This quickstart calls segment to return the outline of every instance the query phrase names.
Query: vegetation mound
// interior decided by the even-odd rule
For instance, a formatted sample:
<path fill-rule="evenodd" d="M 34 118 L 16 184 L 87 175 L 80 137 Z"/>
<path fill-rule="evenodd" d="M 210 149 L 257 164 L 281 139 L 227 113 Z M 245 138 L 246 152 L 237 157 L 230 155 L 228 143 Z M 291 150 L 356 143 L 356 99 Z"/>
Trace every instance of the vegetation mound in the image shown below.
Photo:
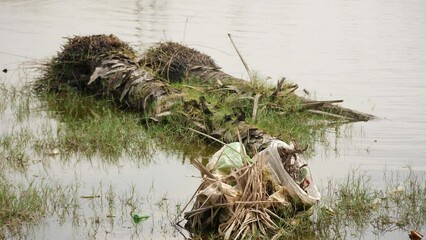
<path fill-rule="evenodd" d="M 202 67 L 204 68 L 219 69 L 219 68 L 211 57 L 196 50 L 174 42 L 167 42 L 163 43 L 160 43 L 148 49 L 145 53 L 140 63 L 144 66 L 155 70 L 156 75 L 171 82 L 181 81 L 189 70 Z"/>
<path fill-rule="evenodd" d="M 102 35 L 76 36 L 67 38 L 67 43 L 62 47 L 62 51 L 58 53 L 57 58 L 58 62 L 67 63 L 74 63 L 82 61 L 91 61 L 99 63 L 102 58 L 112 53 L 125 52 L 131 54 L 135 54 L 134 50 L 126 43 L 120 40 L 119 38 L 112 34 L 108 35 L 100 34 Z"/>
<path fill-rule="evenodd" d="M 135 51 L 126 43 L 122 41 L 117 37 L 111 34 L 111 35 L 76 36 L 68 38 L 66 43 L 62 48 L 62 49 L 50 62 L 45 65 L 44 71 L 44 75 L 38 83 L 38 88 L 46 88 L 55 91 L 60 91 L 62 88 L 70 86 L 76 87 L 87 90 L 87 83 L 89 80 L 90 76 L 101 63 L 103 59 L 114 54 L 120 54 L 129 58 L 134 59 L 136 56 Z"/>

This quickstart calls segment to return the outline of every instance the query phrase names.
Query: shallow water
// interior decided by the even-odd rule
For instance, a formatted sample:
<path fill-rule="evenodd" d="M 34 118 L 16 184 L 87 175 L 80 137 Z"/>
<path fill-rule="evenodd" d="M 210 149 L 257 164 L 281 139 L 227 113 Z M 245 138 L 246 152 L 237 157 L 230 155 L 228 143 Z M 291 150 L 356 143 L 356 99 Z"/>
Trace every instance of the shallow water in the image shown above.
<path fill-rule="evenodd" d="M 7 73 L 0 72 L 0 80 L 13 84 L 19 80 L 30 81 L 33 76 L 23 76 L 18 69 L 23 62 L 45 59 L 55 54 L 67 36 L 106 33 L 112 33 L 141 50 L 155 42 L 169 40 L 182 42 L 211 56 L 227 72 L 237 77 L 249 78 L 227 36 L 230 32 L 250 68 L 262 76 L 269 76 L 273 82 L 284 76 L 309 92 L 318 99 L 344 99 L 343 106 L 374 114 L 378 119 L 364 123 L 358 123 L 343 127 L 337 137 L 333 128 L 327 136 L 329 144 L 316 144 L 314 156 L 308 161 L 319 185 L 331 178 L 338 179 L 346 176 L 351 169 L 359 169 L 371 175 L 373 183 L 379 187 L 383 185 L 383 170 L 406 171 L 408 165 L 420 176 L 426 173 L 426 30 L 426 2 L 421 0 L 407 1 L 375 1 L 359 0 L 344 1 L 330 0 L 313 2 L 309 1 L 224 1 L 205 2 L 190 0 L 168 1 L 54 1 L 50 0 L 20 1 L 2 1 L 0 3 L 0 69 L 8 69 Z M 190 176 L 197 175 L 197 171 L 179 154 L 167 154 L 157 151 L 151 164 L 138 164 L 123 157 L 119 165 L 109 165 L 95 159 L 64 163 L 54 158 L 50 162 L 49 167 L 34 165 L 26 177 L 35 175 L 66 182 L 79 181 L 88 192 L 101 183 L 125 189 L 132 185 L 145 197 L 153 185 L 155 189 L 157 201 L 165 195 L 176 201 L 185 202 L 195 190 L 199 180 Z M 53 239 L 60 237 L 79 239 L 85 232 L 75 235 L 68 222 L 64 225 L 49 219 L 45 227 L 35 230 L 35 239 Z M 12 110 L 7 110 L 1 115 L 0 131 L 5 134 L 17 125 L 10 117 Z M 158 228 L 154 232 L 141 235 L 157 238 L 172 238 L 172 234 L 164 236 Z M 116 231 L 116 235 L 104 236 L 110 239 L 128 238 L 132 233 Z M 406 232 L 396 232 L 379 238 L 406 238 Z M 377 238 L 367 233 L 365 239 Z M 42 119 L 47 116 L 37 116 Z"/>

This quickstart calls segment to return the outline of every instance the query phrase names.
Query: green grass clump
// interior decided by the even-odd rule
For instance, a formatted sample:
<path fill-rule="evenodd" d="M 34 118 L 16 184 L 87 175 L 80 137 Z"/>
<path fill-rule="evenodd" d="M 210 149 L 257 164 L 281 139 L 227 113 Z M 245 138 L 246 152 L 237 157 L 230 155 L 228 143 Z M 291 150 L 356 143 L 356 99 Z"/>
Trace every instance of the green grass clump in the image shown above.
<path fill-rule="evenodd" d="M 29 186 L 25 186 L 18 184 L 12 184 L 8 182 L 1 176 L 0 187 L 0 229 L 3 229 L 0 233 L 0 239 L 3 233 L 5 228 L 12 232 L 19 230 L 23 223 L 30 222 L 35 222 L 39 220 L 43 217 L 47 209 L 44 200 L 44 196 L 35 188 L 31 185 Z"/>
<path fill-rule="evenodd" d="M 183 98 L 183 105 L 175 105 L 174 110 L 175 115 L 183 114 L 186 118 L 171 117 L 166 120 L 177 130 L 178 135 L 181 127 L 185 129 L 181 131 L 187 133 L 185 119 L 194 118 L 208 127 L 209 123 L 215 129 L 225 128 L 223 129 L 236 128 L 233 124 L 237 121 L 239 117 L 244 116 L 244 120 L 251 125 L 263 130 L 269 134 L 289 142 L 294 139 L 304 145 L 313 145 L 320 135 L 324 135 L 326 129 L 330 127 L 330 123 L 336 125 L 340 124 L 338 120 L 329 118 L 304 111 L 300 99 L 293 94 L 285 90 L 272 102 L 271 97 L 274 91 L 274 87 L 268 85 L 260 80 L 254 85 L 239 86 L 240 92 L 236 92 L 231 89 L 218 87 L 195 79 L 187 79 L 181 82 L 171 84 L 172 87 L 178 89 L 182 92 Z M 257 115 L 256 119 L 252 119 L 255 94 L 261 94 L 259 101 Z M 201 104 L 201 100 L 205 102 L 212 114 L 203 112 L 198 108 L 192 105 Z M 189 138 L 192 135 L 187 134 Z"/>
<path fill-rule="evenodd" d="M 114 104 L 104 99 L 100 99 L 78 93 L 73 90 L 69 90 L 58 94 L 45 91 L 41 97 L 45 101 L 47 110 L 50 111 L 52 117 L 58 118 L 60 121 L 57 131 L 56 136 L 52 135 L 48 138 L 37 142 L 39 150 L 45 146 L 56 146 L 62 154 L 70 154 L 79 152 L 87 156 L 92 156 L 99 153 L 104 159 L 116 159 L 124 154 L 134 157 L 149 157 L 150 153 L 150 142 L 146 135 L 143 128 L 139 123 L 141 117 L 137 114 L 129 112 L 123 112 L 115 107 Z"/>
<path fill-rule="evenodd" d="M 404 231 L 408 233 L 413 230 L 421 231 L 426 223 L 426 183 L 423 176 L 416 175 L 411 169 L 401 177 L 401 172 L 396 174 L 385 171 L 384 184 L 383 188 L 375 188 L 368 175 L 356 171 L 350 172 L 344 181 L 330 181 L 322 192 L 321 202 L 311 210 L 315 211 L 311 217 L 309 211 L 293 217 L 278 221 L 281 230 L 275 235 L 276 239 L 357 239 L 367 232 L 371 232 L 378 236 L 382 236 L 388 232 L 397 231 Z M 252 236 L 257 239 L 257 235 Z"/>
<path fill-rule="evenodd" d="M 367 231 L 380 235 L 390 231 L 401 230 L 408 232 L 415 229 L 420 230 L 426 223 L 426 184 L 423 177 L 415 175 L 411 169 L 405 178 L 400 178 L 396 175 L 392 175 L 391 177 L 385 176 L 384 180 L 385 184 L 384 189 L 375 189 L 366 174 L 361 174 L 354 172 L 350 173 L 345 182 L 333 183 L 330 181 L 313 218 L 314 228 L 317 236 L 321 239 L 345 239 L 349 237 L 360 236 Z"/>
<path fill-rule="evenodd" d="M 27 168 L 30 163 L 30 160 L 27 152 L 27 148 L 30 144 L 30 141 L 32 137 L 31 133 L 26 129 L 14 133 L 6 134 L 0 136 L 0 166 L 4 169 L 12 169 L 19 172 L 25 172 Z"/>
<path fill-rule="evenodd" d="M 391 231 L 401 229 L 408 231 L 415 229 L 420 230 L 426 223 L 426 184 L 423 176 L 419 176 L 410 168 L 407 175 L 401 177 L 400 173 L 393 173 L 386 175 L 390 173 L 385 172 L 384 179 L 387 183 L 384 191 L 380 192 L 376 201 L 379 206 L 372 219 L 372 225 L 377 232 Z"/>

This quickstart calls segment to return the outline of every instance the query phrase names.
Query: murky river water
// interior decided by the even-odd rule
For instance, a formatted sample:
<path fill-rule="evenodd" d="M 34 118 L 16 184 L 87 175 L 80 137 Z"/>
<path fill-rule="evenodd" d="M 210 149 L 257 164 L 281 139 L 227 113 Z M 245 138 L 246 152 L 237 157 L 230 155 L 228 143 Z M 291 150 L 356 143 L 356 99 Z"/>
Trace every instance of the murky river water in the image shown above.
<path fill-rule="evenodd" d="M 360 0 L 340 1 L 336 0 L 314 1 L 299 0 L 295 1 L 198 1 L 190 0 L 168 1 L 111 1 L 54 1 L 48 0 L 26 1 L 4 1 L 0 2 L 0 67 L 9 69 L 8 73 L 1 73 L 1 81 L 13 82 L 20 78 L 17 68 L 24 61 L 48 58 L 58 52 L 66 36 L 106 33 L 112 33 L 141 50 L 155 42 L 169 40 L 182 42 L 213 57 L 225 71 L 237 77 L 248 78 L 244 69 L 226 34 L 231 33 L 240 51 L 251 68 L 263 76 L 270 76 L 273 81 L 283 76 L 310 92 L 318 99 L 344 99 L 343 106 L 374 114 L 379 118 L 370 122 L 354 124 L 343 128 L 344 134 L 336 138 L 333 130 L 328 136 L 330 145 L 317 144 L 315 154 L 309 162 L 316 179 L 320 185 L 331 178 L 338 179 L 346 176 L 349 170 L 359 168 L 372 176 L 373 183 L 378 186 L 383 185 L 382 173 L 385 169 L 404 171 L 408 165 L 418 174 L 425 175 L 426 169 L 426 2 L 421 0 L 405 1 L 398 0 L 376 1 Z M 48 170 L 42 168 L 33 170 L 34 175 L 45 175 L 65 182 L 77 179 L 88 189 L 99 186 L 99 182 L 125 188 L 134 183 L 137 191 L 144 195 L 154 186 L 157 197 L 166 196 L 174 201 L 186 201 L 199 184 L 199 179 L 189 177 L 197 174 L 197 169 L 186 163 L 182 164 L 182 156 L 159 153 L 149 165 L 136 166 L 125 161 L 118 166 L 106 166 L 93 160 L 64 164 L 60 162 L 52 162 Z M 86 237 L 84 231 L 73 230 L 71 222 L 59 223 L 54 219 L 49 220 L 28 239 L 65 239 Z M 124 223 L 122 229 L 105 238 L 112 239 L 130 238 Z M 385 239 L 406 239 L 406 232 L 381 237 Z M 157 229 L 155 233 L 142 235 L 157 238 L 169 238 L 173 236 L 162 236 Z M 0 125 L 3 132 L 11 125 L 4 121 Z M 367 233 L 365 239 L 376 238 Z M 158 220 L 148 223 L 158 225 Z M 106 237 L 100 233 L 99 238 Z"/>

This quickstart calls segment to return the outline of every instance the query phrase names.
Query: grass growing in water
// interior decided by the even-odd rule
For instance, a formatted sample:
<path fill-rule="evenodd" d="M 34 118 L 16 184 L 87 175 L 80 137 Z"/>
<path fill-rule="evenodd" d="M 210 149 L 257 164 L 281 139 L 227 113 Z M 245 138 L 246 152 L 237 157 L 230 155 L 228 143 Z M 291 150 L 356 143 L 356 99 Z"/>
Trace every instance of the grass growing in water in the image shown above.
<path fill-rule="evenodd" d="M 205 97 L 205 101 L 211 109 L 215 111 L 214 115 L 201 121 L 209 121 L 217 128 L 223 127 L 236 131 L 232 125 L 232 121 L 226 122 L 228 118 L 236 118 L 235 114 L 242 112 L 245 116 L 251 116 L 253 99 L 249 97 L 243 97 L 232 92 L 225 94 L 221 92 L 215 92 L 209 84 L 203 84 L 198 81 L 189 80 L 179 83 L 174 83 L 173 86 L 184 92 L 183 103 L 172 108 L 173 114 L 161 120 L 167 124 L 155 123 L 141 113 L 138 113 L 116 109 L 116 105 L 111 101 L 90 96 L 77 92 L 73 89 L 64 89 L 59 93 L 44 92 L 38 93 L 47 104 L 47 109 L 60 120 L 57 135 L 37 143 L 37 149 L 57 147 L 63 153 L 81 152 L 89 156 L 99 153 L 104 157 L 112 159 L 119 157 L 122 153 L 122 149 L 131 156 L 141 157 L 149 155 L 149 146 L 155 142 L 156 146 L 167 151 L 180 152 L 190 156 L 210 156 L 219 146 L 214 143 L 210 145 L 209 141 L 199 142 L 201 136 L 188 130 L 188 116 L 199 109 L 192 109 L 187 103 Z M 272 134 L 288 141 L 296 139 L 303 145 L 313 145 L 320 135 L 324 135 L 327 126 L 327 118 L 298 111 L 297 100 L 289 96 L 288 100 L 282 107 L 282 112 L 269 111 L 268 99 L 260 99 L 257 124 L 261 129 L 267 129 Z M 263 88 L 263 91 L 273 91 L 266 86 L 257 85 L 256 88 Z M 196 153 L 191 152 L 194 144 L 201 150 Z M 250 123 L 251 119 L 247 117 L 246 121 Z M 284 114 L 288 112 L 295 112 L 291 114 Z"/>
<path fill-rule="evenodd" d="M 25 171 L 30 163 L 30 159 L 27 152 L 27 148 L 29 144 L 31 137 L 31 133 L 26 129 L 21 130 L 21 131 L 10 134 L 5 134 L 0 137 L 0 166 L 4 169 L 10 168 L 16 171 L 21 172 L 25 172 Z"/>
<path fill-rule="evenodd" d="M 56 136 L 38 142 L 39 147 L 51 145 L 56 145 L 60 149 L 61 153 L 68 154 L 80 152 L 89 157 L 99 153 L 103 158 L 112 160 L 118 158 L 124 153 L 132 157 L 141 157 L 149 158 L 150 152 L 150 142 L 139 122 L 140 119 L 138 115 L 130 112 L 123 113 L 106 100 L 99 100 L 94 97 L 82 95 L 70 90 L 59 94 L 47 93 L 43 97 L 47 105 L 47 109 L 52 113 L 52 115 L 60 120 Z"/>
<path fill-rule="evenodd" d="M 297 235 L 299 239 L 310 238 L 314 235 L 320 239 L 341 238 L 348 238 L 354 230 L 358 235 L 372 228 L 379 233 L 399 229 L 407 230 L 411 228 L 416 229 L 425 224 L 425 218 L 426 206 L 425 202 L 426 188 L 423 181 L 411 173 L 404 179 L 399 179 L 396 175 L 386 176 L 385 182 L 389 184 L 383 190 L 375 190 L 367 177 L 351 173 L 345 182 L 329 185 L 314 220 L 309 222 L 304 218 L 296 219 L 292 222 L 283 224 L 283 236 L 292 236 Z M 147 140 L 146 133 L 159 137 L 156 141 L 180 145 L 187 145 L 188 139 L 173 140 L 173 133 L 176 133 L 173 125 L 150 125 L 147 132 L 139 123 L 140 115 L 134 113 L 117 110 L 110 102 L 89 97 L 74 92 L 70 92 L 62 96 L 50 95 L 45 100 L 52 115 L 60 120 L 57 136 L 53 133 L 49 140 L 63 152 L 74 153 L 79 151 L 88 155 L 98 153 L 116 157 L 125 149 L 130 155 L 134 146 L 140 154 L 145 154 L 144 149 L 138 149 Z M 1 197 L 7 204 L 8 213 L 2 211 L 6 217 L 2 217 L 3 226 L 21 226 L 27 220 L 31 222 L 37 222 L 45 215 L 54 212 L 63 219 L 70 215 L 79 223 L 90 220 L 77 220 L 82 217 L 81 212 L 80 199 L 77 190 L 66 190 L 60 186 L 33 186 L 27 187 L 17 184 L 6 183 L 2 181 Z M 135 209 L 142 208 L 139 203 L 145 200 L 136 196 L 135 190 L 130 191 L 128 195 L 119 196 L 110 189 L 106 193 L 100 192 L 99 195 L 109 204 L 94 206 L 95 209 L 104 207 L 108 209 L 103 211 L 96 210 L 90 226 L 97 227 L 108 222 L 114 222 L 114 218 L 98 214 L 106 212 L 108 216 L 117 215 L 117 211 L 126 212 L 121 219 L 127 222 L 129 217 L 128 213 Z M 44 141 L 36 138 L 23 129 L 19 135 L 3 135 L 2 142 L 3 156 L 18 156 L 25 156 L 23 163 L 27 163 L 32 161 L 25 154 L 26 150 L 34 138 L 36 146 Z M 103 138 L 97 139 L 100 134 L 107 136 L 112 130 L 111 139 Z M 187 136 L 189 133 L 182 127 L 179 134 Z M 213 95 L 208 101 L 213 105 L 215 104 Z M 281 120 L 278 115 L 276 120 L 270 116 L 272 122 Z M 304 129 L 309 129 L 310 125 L 307 121 Z M 405 184 L 403 189 L 398 188 L 401 184 Z M 97 231 L 93 230 L 91 234 L 95 236 Z M 188 138 L 197 139 L 195 135 Z M 303 228 L 299 227 L 307 221 Z M 15 164 L 21 161 L 11 161 Z M 122 208 L 117 208 L 121 202 Z M 157 133 L 156 128 L 161 129 Z M 194 151 L 190 148 L 188 152 Z"/>
<path fill-rule="evenodd" d="M 1 179 L 0 184 L 0 229 L 2 230 L 0 233 L 0 239 L 4 234 L 4 230 L 7 229 L 12 232 L 19 231 L 23 222 L 34 222 L 43 217 L 46 211 L 46 207 L 43 200 L 44 196 L 35 188 L 31 185 L 26 187 L 22 185 L 8 183 L 4 178 L 0 176 Z"/>
<path fill-rule="evenodd" d="M 136 187 L 131 186 L 126 190 L 119 192 L 112 186 L 105 188 L 101 185 L 91 191 L 81 189 L 79 184 L 64 186 L 47 183 L 43 181 L 26 185 L 11 183 L 2 177 L 0 184 L 0 237 L 8 237 L 19 235 L 22 228 L 29 223 L 37 225 L 44 217 L 57 216 L 60 222 L 72 221 L 74 229 L 83 227 L 85 232 L 94 237 L 99 235 L 101 229 L 105 229 L 114 234 L 114 225 L 123 225 L 128 226 L 133 234 L 141 234 L 143 224 L 131 224 L 132 214 L 148 214 L 151 224 L 161 224 L 161 228 L 164 234 L 175 234 L 175 230 L 169 225 L 174 218 L 179 206 L 171 205 L 166 195 L 157 197 L 151 192 L 146 196 L 142 196 Z M 349 174 L 345 181 L 334 183 L 330 182 L 325 191 L 313 217 L 300 216 L 282 224 L 281 238 L 302 239 L 340 239 L 357 238 L 367 231 L 380 235 L 398 229 L 405 231 L 420 229 L 426 224 L 426 187 L 424 179 L 410 171 L 404 178 L 394 173 L 386 177 L 386 186 L 381 189 L 374 189 L 369 179 L 366 175 L 353 172 Z M 161 212 L 160 217 L 153 218 L 153 213 Z M 259 240 L 264 236 L 252 235 Z"/>
<path fill-rule="evenodd" d="M 396 230 L 402 230 L 408 232 L 412 230 L 420 230 L 426 223 L 426 184 L 424 177 L 418 176 L 410 169 L 404 178 L 400 178 L 398 174 L 384 177 L 385 185 L 384 189 L 374 189 L 368 176 L 354 172 L 350 173 L 344 182 L 334 183 L 330 181 L 314 216 L 314 226 L 317 236 L 323 239 L 345 239 L 351 237 L 359 237 L 367 231 L 372 232 L 377 235 L 381 235 Z"/>
<path fill-rule="evenodd" d="M 40 227 L 47 222 L 59 226 L 72 223 L 72 233 L 83 231 L 85 236 L 94 239 L 117 232 L 122 235 L 123 231 L 127 231 L 128 236 L 148 235 L 153 232 L 162 231 L 161 235 L 176 234 L 169 222 L 174 218 L 174 206 L 170 206 L 167 197 L 156 197 L 154 192 L 149 192 L 147 196 L 142 196 L 134 185 L 124 189 L 111 186 L 105 188 L 101 183 L 90 191 L 82 188 L 81 184 L 75 182 L 68 185 L 60 184 L 54 184 L 43 181 L 35 181 L 29 184 L 20 184 L 12 183 L 2 177 L 0 183 L 0 239 L 14 239 L 30 237 L 34 238 L 43 233 Z M 149 223 L 141 223 L 133 222 L 134 213 L 149 218 Z M 162 229 L 158 228 L 156 224 L 160 224 Z M 80 238 L 77 234 L 74 238 Z"/>
<path fill-rule="evenodd" d="M 312 209 L 315 213 L 311 216 L 304 214 L 278 222 L 280 230 L 274 239 L 360 239 L 365 233 L 370 232 L 380 237 L 397 230 L 407 233 L 413 230 L 421 231 L 425 230 L 426 218 L 426 183 L 424 177 L 417 175 L 411 170 L 398 173 L 390 173 L 386 169 L 384 179 L 385 186 L 381 188 L 374 188 L 368 175 L 355 171 L 348 173 L 347 178 L 342 181 L 329 181 L 322 194 L 320 203 Z M 194 237 L 194 239 L 216 239 L 217 232 Z M 255 239 L 269 239 L 259 233 L 253 233 L 246 238 Z M 402 178 L 400 174 L 405 174 Z"/>

